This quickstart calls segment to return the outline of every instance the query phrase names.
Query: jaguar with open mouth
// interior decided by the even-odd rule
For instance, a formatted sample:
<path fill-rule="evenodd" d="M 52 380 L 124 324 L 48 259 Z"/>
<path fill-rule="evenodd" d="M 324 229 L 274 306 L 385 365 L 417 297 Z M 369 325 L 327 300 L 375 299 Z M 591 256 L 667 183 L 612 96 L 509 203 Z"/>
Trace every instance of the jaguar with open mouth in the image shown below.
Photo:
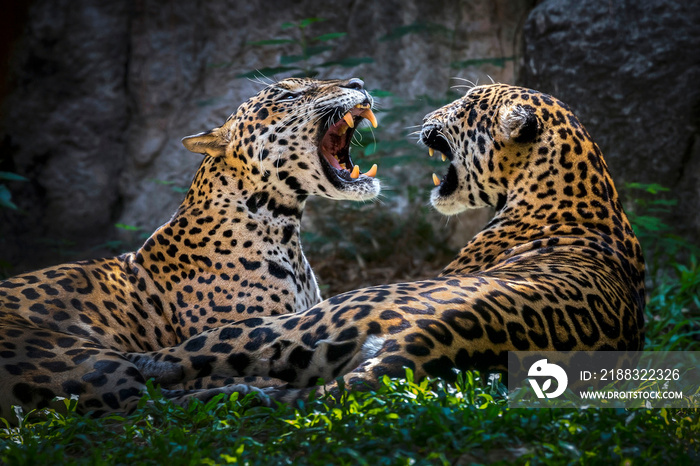
<path fill-rule="evenodd" d="M 57 399 L 81 396 L 75 410 L 99 416 L 114 411 L 125 413 L 135 408 L 146 388 L 142 374 L 117 353 L 121 351 L 141 351 L 170 347 L 187 338 L 239 320 L 304 311 L 322 300 L 319 287 L 301 246 L 301 220 L 307 198 L 312 195 L 338 200 L 371 200 L 380 192 L 376 165 L 364 173 L 350 158 L 350 146 L 356 128 L 367 119 L 374 127 L 378 124 L 371 108 L 373 101 L 360 79 L 330 80 L 291 78 L 273 82 L 241 104 L 221 126 L 182 139 L 186 149 L 204 156 L 181 204 L 169 221 L 156 230 L 138 250 L 115 257 L 59 265 L 0 282 L 0 342 L 19 351 L 0 351 L 0 416 L 9 417 L 13 406 L 22 406 L 26 411 L 51 406 Z M 203 375 L 190 390 L 174 390 L 173 401 L 185 405 L 195 398 L 205 401 L 214 392 L 201 388 Z M 33 351 L 34 346 L 53 351 Z M 244 386 L 233 389 L 243 395 Z"/>
<path fill-rule="evenodd" d="M 376 165 L 363 172 L 350 155 L 352 143 L 361 136 L 356 130 L 362 123 L 377 127 L 377 119 L 372 109 L 374 101 L 360 79 L 322 81 L 303 78 L 288 78 L 272 84 L 265 91 L 269 96 L 269 100 L 256 111 L 266 117 L 259 122 L 268 129 L 265 134 L 257 136 L 254 142 L 259 147 L 250 156 L 259 159 L 259 168 L 277 175 L 289 189 L 284 189 L 287 195 L 309 196 L 314 195 L 337 200 L 371 200 L 380 193 L 380 182 L 375 177 L 377 173 Z M 255 157 L 263 151 L 263 156 Z"/>
<path fill-rule="evenodd" d="M 454 156 L 450 144 L 442 131 L 442 127 L 435 123 L 431 123 L 424 126 L 421 132 L 421 142 L 428 147 L 430 157 L 434 156 L 435 152 L 441 153 L 442 162 L 448 160 L 452 162 Z M 448 195 L 457 188 L 457 176 L 455 167 L 451 162 L 447 172 L 441 179 L 433 172 L 432 177 L 435 186 L 440 188 L 440 195 Z"/>
<path fill-rule="evenodd" d="M 377 125 L 377 120 L 371 109 L 371 100 L 367 98 L 361 103 L 357 104 L 347 110 L 339 109 L 331 113 L 335 116 L 335 121 L 329 117 L 323 126 L 329 126 L 326 131 L 321 130 L 318 146 L 325 173 L 329 180 L 340 189 L 343 183 L 368 182 L 367 178 L 374 178 L 377 172 L 377 167 L 375 163 L 367 172 L 362 173 L 359 166 L 354 163 L 350 154 L 350 145 L 356 129 L 365 118 L 375 129 Z"/>

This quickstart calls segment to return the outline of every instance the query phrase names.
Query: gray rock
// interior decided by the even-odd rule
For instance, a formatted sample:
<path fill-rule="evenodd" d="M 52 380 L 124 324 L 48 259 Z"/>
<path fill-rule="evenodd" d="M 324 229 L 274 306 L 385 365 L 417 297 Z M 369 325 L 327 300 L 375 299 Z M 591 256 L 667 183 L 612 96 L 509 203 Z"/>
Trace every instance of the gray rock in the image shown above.
<path fill-rule="evenodd" d="M 548 0 L 538 5 L 531 13 L 524 27 L 524 58 L 519 80 L 522 84 L 554 95 L 571 106 L 602 149 L 619 189 L 626 182 L 658 183 L 673 189 L 671 195 L 680 201 L 673 216 L 668 219 L 678 231 L 696 239 L 700 236 L 700 147 L 698 142 L 700 114 L 700 10 L 696 2 L 665 0 L 610 1 L 594 0 Z"/>
<path fill-rule="evenodd" d="M 11 183 L 14 199 L 25 214 L 0 209 L 0 234 L 3 259 L 20 262 L 37 256 L 42 249 L 51 254 L 56 241 L 79 241 L 110 228 L 119 206 L 118 176 L 125 164 L 125 133 L 129 112 L 125 81 L 128 58 L 129 17 L 125 2 L 111 2 L 97 7 L 87 0 L 57 0 L 32 3 L 28 13 L 29 18 L 11 61 L 11 92 L 2 105 L 2 161 L 4 167 L 30 178 L 30 183 Z"/>
<path fill-rule="evenodd" d="M 313 16 L 327 18 L 308 30 L 314 35 L 340 31 L 349 33 L 333 49 L 315 58 L 314 64 L 346 57 L 373 57 L 374 63 L 348 68 L 333 66 L 320 68 L 320 78 L 359 76 L 365 79 L 368 88 L 389 91 L 417 108 L 398 122 L 381 121 L 387 116 L 378 112 L 385 138 L 406 140 L 409 125 L 420 124 L 423 115 L 441 103 L 455 76 L 488 83 L 488 76 L 500 82 L 513 82 L 519 29 L 531 8 L 531 0 L 506 0 L 430 1 L 406 0 L 322 2 L 316 0 L 251 2 L 243 0 L 103 2 L 95 0 L 34 0 L 28 8 L 23 33 L 14 44 L 10 62 L 9 92 L 0 109 L 1 170 L 11 170 L 30 178 L 31 182 L 10 185 L 22 213 L 0 209 L 0 259 L 14 264 L 15 272 L 73 258 L 110 253 L 99 246 L 109 239 L 127 239 L 138 246 L 139 233 L 125 233 L 114 227 L 115 222 L 131 225 L 148 232 L 167 220 L 183 196 L 180 188 L 188 185 L 201 159 L 180 146 L 180 138 L 217 126 L 243 101 L 262 87 L 259 83 L 237 77 L 243 72 L 276 65 L 281 54 L 299 53 L 291 47 L 254 47 L 249 42 L 292 33 L 280 30 L 281 23 Z M 404 195 L 411 185 L 426 203 L 431 186 L 429 168 L 409 162 L 391 163 L 395 156 L 425 157 L 425 150 L 386 154 L 387 162 L 379 165 L 389 191 Z M 458 247 L 485 221 L 483 212 L 446 222 L 436 216 L 433 224 Z M 382 207 L 403 216 L 406 199 L 395 203 L 385 201 Z M 413 32 L 391 39 L 387 35 L 412 24 Z M 454 68 L 450 63 L 506 57 L 500 61 L 476 61 Z M 387 98 L 379 105 L 390 108 L 393 99 Z"/>

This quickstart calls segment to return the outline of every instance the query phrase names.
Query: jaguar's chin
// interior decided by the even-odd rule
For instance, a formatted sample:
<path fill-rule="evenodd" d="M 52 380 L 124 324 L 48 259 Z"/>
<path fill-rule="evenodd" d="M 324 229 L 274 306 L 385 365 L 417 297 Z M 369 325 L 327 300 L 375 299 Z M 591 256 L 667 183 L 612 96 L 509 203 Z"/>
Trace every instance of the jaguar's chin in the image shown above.
<path fill-rule="evenodd" d="M 431 205 L 439 212 L 444 215 L 454 215 L 462 212 L 469 207 L 460 199 L 458 188 L 459 185 L 457 171 L 455 167 L 451 164 L 448 169 L 447 173 L 443 177 L 442 181 L 438 183 L 434 181 L 437 186 L 432 189 L 430 199 Z"/>

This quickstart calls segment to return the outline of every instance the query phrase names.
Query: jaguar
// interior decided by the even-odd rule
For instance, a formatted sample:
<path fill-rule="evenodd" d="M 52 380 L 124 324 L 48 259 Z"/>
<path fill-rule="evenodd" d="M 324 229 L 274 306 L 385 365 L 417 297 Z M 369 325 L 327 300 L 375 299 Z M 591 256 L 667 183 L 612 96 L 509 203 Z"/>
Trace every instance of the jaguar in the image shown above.
<path fill-rule="evenodd" d="M 142 395 L 146 380 L 137 367 L 125 360 L 123 353 L 152 351 L 178 345 L 203 332 L 254 316 L 273 316 L 305 310 L 321 300 L 318 285 L 300 244 L 300 222 L 307 198 L 312 195 L 338 200 L 370 200 L 380 192 L 376 164 L 363 174 L 350 155 L 350 145 L 357 126 L 366 120 L 376 127 L 377 120 L 372 110 L 373 100 L 360 79 L 326 80 L 291 78 L 272 83 L 238 107 L 222 126 L 183 139 L 184 147 L 204 156 L 183 201 L 170 220 L 154 232 L 137 251 L 112 258 L 74 262 L 27 273 L 0 282 L 0 416 L 13 420 L 11 406 L 18 405 L 26 409 L 48 407 L 55 397 L 79 396 L 78 410 L 99 415 L 112 411 L 129 411 Z M 184 403 L 194 397 L 209 398 L 208 390 L 173 389 L 167 396 Z"/>
<path fill-rule="evenodd" d="M 473 87 L 461 98 L 426 115 L 419 136 L 431 155 L 438 151 L 450 163 L 443 177 L 433 174 L 432 205 L 442 214 L 453 215 L 466 209 L 491 206 L 496 215 L 435 278 L 359 289 L 335 296 L 301 313 L 251 318 L 202 333 L 177 346 L 153 352 L 127 354 L 127 358 L 147 377 L 165 385 L 214 374 L 221 376 L 271 376 L 287 384 L 266 389 L 262 402 L 294 402 L 319 391 L 336 396 L 342 387 L 359 390 L 376 388 L 383 376 L 402 377 L 408 367 L 417 379 L 428 376 L 453 381 L 460 370 L 506 372 L 508 351 L 641 350 L 644 342 L 645 269 L 641 247 L 625 214 L 602 152 L 567 104 L 539 91 L 503 84 Z"/>

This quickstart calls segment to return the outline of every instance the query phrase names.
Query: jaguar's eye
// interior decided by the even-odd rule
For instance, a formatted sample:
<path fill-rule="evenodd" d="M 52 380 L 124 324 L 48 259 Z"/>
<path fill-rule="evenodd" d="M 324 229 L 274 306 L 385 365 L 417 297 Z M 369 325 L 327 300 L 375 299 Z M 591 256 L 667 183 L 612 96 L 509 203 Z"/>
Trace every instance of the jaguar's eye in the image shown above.
<path fill-rule="evenodd" d="M 279 98 L 279 100 L 284 101 L 292 101 L 296 100 L 300 98 L 302 94 L 300 93 L 288 92 L 284 92 Z"/>

